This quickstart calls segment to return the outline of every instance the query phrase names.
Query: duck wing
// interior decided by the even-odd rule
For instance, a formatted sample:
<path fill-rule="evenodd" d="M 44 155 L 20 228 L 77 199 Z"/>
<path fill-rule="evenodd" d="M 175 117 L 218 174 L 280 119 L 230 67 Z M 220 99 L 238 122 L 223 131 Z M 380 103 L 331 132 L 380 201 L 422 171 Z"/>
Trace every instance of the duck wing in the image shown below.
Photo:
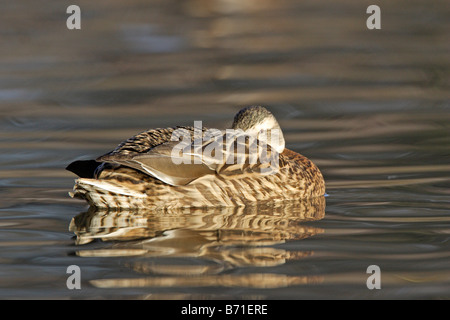
<path fill-rule="evenodd" d="M 210 168 L 201 163 L 197 164 L 194 160 L 194 156 L 188 155 L 184 155 L 178 158 L 178 163 L 175 159 L 176 157 L 172 155 L 172 150 L 177 146 L 178 142 L 168 142 L 153 148 L 146 153 L 142 154 L 125 155 L 119 154 L 113 154 L 104 156 L 98 159 L 108 163 L 113 163 L 133 168 L 158 179 L 170 185 L 185 185 L 194 180 L 204 175 L 213 173 Z"/>
<path fill-rule="evenodd" d="M 135 155 L 148 152 L 151 149 L 170 140 L 173 132 L 177 128 L 168 127 L 170 128 L 161 128 L 151 129 L 140 133 L 122 142 L 113 150 L 95 160 L 78 160 L 71 163 L 66 167 L 66 170 L 73 172 L 81 178 L 95 178 L 104 167 L 105 159 L 112 155 L 120 156 L 131 155 Z"/>
<path fill-rule="evenodd" d="M 231 177 L 241 174 L 253 174 L 257 175 L 275 173 L 278 168 L 278 154 L 265 143 L 242 132 L 233 132 L 211 129 L 206 131 L 201 139 L 193 139 L 190 130 L 180 133 L 175 132 L 171 137 L 176 141 L 169 141 L 156 146 L 144 153 L 117 153 L 113 152 L 97 159 L 99 161 L 127 166 L 148 174 L 170 185 L 185 185 L 203 176 L 216 174 Z M 180 136 L 184 139 L 179 140 Z"/>
<path fill-rule="evenodd" d="M 108 153 L 97 159 L 97 161 L 101 161 L 102 157 L 113 155 L 126 155 L 146 153 L 151 149 L 157 146 L 166 142 L 170 141 L 173 133 L 177 128 L 168 127 L 170 128 L 161 128 L 151 129 L 140 133 L 124 141 L 118 145 L 115 149 Z"/>

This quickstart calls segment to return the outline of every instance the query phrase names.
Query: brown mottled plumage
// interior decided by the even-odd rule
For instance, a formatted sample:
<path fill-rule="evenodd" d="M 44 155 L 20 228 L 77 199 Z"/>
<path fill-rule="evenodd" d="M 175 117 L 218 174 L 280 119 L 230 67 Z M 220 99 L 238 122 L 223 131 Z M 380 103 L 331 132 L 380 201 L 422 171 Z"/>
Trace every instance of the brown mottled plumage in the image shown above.
<path fill-rule="evenodd" d="M 81 176 L 76 180 L 73 196 L 86 199 L 91 206 L 109 208 L 166 208 L 224 206 L 240 206 L 261 201 L 277 202 L 285 200 L 302 199 L 323 196 L 325 192 L 325 185 L 322 175 L 317 167 L 305 157 L 284 147 L 285 142 L 277 121 L 267 109 L 257 106 L 253 106 L 241 110 L 235 117 L 233 124 L 234 133 L 230 135 L 225 131 L 210 131 L 205 128 L 179 127 L 150 130 L 139 134 L 123 142 L 114 150 L 96 160 L 76 161 L 66 168 Z M 252 161 L 256 149 L 252 149 L 252 141 L 266 151 L 265 157 Z M 181 150 L 179 139 L 184 136 L 190 138 Z M 240 157 L 246 161 L 227 162 Z M 258 135 L 262 130 L 267 130 L 267 135 Z M 179 148 L 180 152 L 174 153 L 174 148 Z"/>

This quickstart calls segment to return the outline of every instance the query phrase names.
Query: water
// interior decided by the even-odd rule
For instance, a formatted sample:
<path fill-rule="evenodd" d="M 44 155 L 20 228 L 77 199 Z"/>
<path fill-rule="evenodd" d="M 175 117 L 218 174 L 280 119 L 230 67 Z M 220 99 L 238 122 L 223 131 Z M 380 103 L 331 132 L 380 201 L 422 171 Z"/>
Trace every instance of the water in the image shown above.
<path fill-rule="evenodd" d="M 0 3 L 0 50 L 0 299 L 214 299 L 437 299 L 450 297 L 450 180 L 449 27 L 447 1 L 411 1 L 381 2 L 382 29 L 370 31 L 365 26 L 367 2 L 285 1 L 144 1 L 135 0 L 126 3 L 115 1 L 77 1 L 82 11 L 82 30 L 67 31 L 65 9 L 72 3 L 44 1 L 37 7 L 30 1 Z M 287 147 L 306 155 L 318 165 L 326 180 L 328 197 L 317 203 L 295 202 L 276 207 L 259 206 L 242 209 L 191 210 L 164 214 L 153 212 L 94 212 L 84 202 L 69 198 L 74 176 L 63 168 L 73 160 L 93 158 L 113 149 L 119 142 L 147 128 L 192 124 L 195 119 L 210 127 L 224 128 L 230 125 L 235 112 L 249 103 L 269 105 L 284 130 Z M 68 290 L 66 283 L 69 265 L 79 265 L 81 272 L 81 290 Z M 377 264 L 381 272 L 381 289 L 367 289 L 368 266 Z"/>

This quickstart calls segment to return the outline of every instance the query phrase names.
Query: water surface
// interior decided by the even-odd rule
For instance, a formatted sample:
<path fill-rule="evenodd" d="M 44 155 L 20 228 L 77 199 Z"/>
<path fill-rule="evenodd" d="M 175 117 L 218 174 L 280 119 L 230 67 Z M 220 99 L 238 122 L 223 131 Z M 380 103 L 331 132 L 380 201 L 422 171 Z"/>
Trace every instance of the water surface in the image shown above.
<path fill-rule="evenodd" d="M 450 198 L 449 11 L 446 1 L 411 1 L 381 2 L 382 30 L 368 30 L 365 25 L 367 1 L 296 1 L 131 1 L 125 3 L 118 1 L 77 1 L 82 11 L 82 30 L 67 31 L 65 9 L 72 3 L 44 1 L 37 7 L 30 1 L 0 3 L 0 196 L 0 299 L 229 299 L 437 299 L 450 297 Z M 73 160 L 93 158 L 113 149 L 120 141 L 148 128 L 192 124 L 196 119 L 213 128 L 228 128 L 236 111 L 249 104 L 265 104 L 273 111 L 284 131 L 287 147 L 305 155 L 317 164 L 325 176 L 328 197 L 313 202 L 295 201 L 277 207 L 259 206 L 232 209 L 186 210 L 175 212 L 99 212 L 68 196 L 75 177 L 63 168 Z M 69 265 L 79 265 L 81 272 L 81 290 L 69 290 L 66 285 Z M 381 289 L 368 290 L 366 269 L 373 264 L 381 269 Z"/>

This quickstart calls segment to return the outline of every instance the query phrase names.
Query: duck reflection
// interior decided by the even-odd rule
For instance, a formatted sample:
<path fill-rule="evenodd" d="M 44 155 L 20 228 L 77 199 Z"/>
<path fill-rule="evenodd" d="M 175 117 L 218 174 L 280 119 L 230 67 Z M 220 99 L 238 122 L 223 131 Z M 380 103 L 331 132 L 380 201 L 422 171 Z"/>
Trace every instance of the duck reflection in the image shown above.
<path fill-rule="evenodd" d="M 127 267 L 140 274 L 155 275 L 163 275 L 170 284 L 199 286 L 203 283 L 218 285 L 217 281 L 233 282 L 237 285 L 245 285 L 242 276 L 236 277 L 228 275 L 216 276 L 225 270 L 240 267 L 267 267 L 280 265 L 289 260 L 298 259 L 312 254 L 312 252 L 290 251 L 273 245 L 290 241 L 304 239 L 324 231 L 322 229 L 302 224 L 303 222 L 319 220 L 325 216 L 325 197 L 306 200 L 285 202 L 277 205 L 259 204 L 254 206 L 225 208 L 192 208 L 167 211 L 148 211 L 144 210 L 122 211 L 104 211 L 91 208 L 73 218 L 69 228 L 76 236 L 76 245 L 85 245 L 95 240 L 110 241 L 111 246 L 101 249 L 91 249 L 87 246 L 81 246 L 76 254 L 83 257 L 129 257 L 126 263 Z M 286 278 L 286 276 L 257 273 L 245 277 L 246 282 L 256 278 L 255 283 L 247 285 L 270 287 L 309 282 L 312 278 L 300 277 Z M 91 281 L 96 286 L 106 287 L 137 286 L 164 286 L 163 278 L 149 278 L 141 279 L 103 279 Z"/>

